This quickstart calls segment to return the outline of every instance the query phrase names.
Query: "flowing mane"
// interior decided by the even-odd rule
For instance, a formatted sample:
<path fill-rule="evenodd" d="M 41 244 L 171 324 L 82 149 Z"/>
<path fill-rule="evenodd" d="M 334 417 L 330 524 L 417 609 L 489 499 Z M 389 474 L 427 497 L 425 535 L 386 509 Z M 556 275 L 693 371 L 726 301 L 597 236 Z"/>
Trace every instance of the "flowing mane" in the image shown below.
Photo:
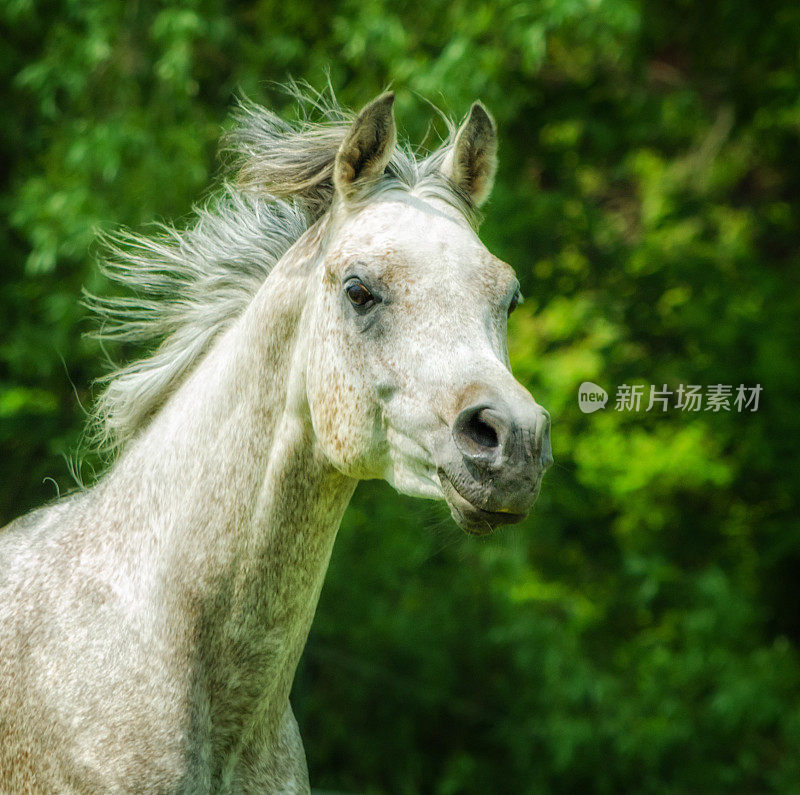
<path fill-rule="evenodd" d="M 327 213 L 334 200 L 333 163 L 355 115 L 341 106 L 335 97 L 289 87 L 304 116 L 292 124 L 271 111 L 243 99 L 234 113 L 234 126 L 224 139 L 224 151 L 230 154 L 235 178 L 225 182 L 217 195 L 195 210 L 195 220 L 184 230 L 161 223 L 153 236 L 125 230 L 103 236 L 106 254 L 101 267 L 105 275 L 131 294 L 120 298 L 87 295 L 86 302 L 101 323 L 93 336 L 101 340 L 149 346 L 152 352 L 97 379 L 102 388 L 89 421 L 98 448 L 117 454 L 144 426 L 197 363 L 220 332 L 227 328 L 244 310 L 279 259 L 315 223 Z M 448 138 L 434 153 L 421 156 L 406 144 L 397 145 L 382 179 L 366 188 L 361 196 L 365 202 L 391 190 L 412 191 L 439 198 L 456 207 L 475 228 L 480 214 L 468 195 L 440 173 L 440 166 L 453 140 L 455 124 L 440 112 L 448 128 Z"/>

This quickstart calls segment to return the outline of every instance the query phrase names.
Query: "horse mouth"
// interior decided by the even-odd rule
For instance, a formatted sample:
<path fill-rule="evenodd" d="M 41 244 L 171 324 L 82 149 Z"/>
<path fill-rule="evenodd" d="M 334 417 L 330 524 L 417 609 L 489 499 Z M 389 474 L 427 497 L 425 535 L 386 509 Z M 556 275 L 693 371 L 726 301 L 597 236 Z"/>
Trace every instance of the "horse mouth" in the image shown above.
<path fill-rule="evenodd" d="M 458 491 L 443 469 L 439 468 L 437 472 L 445 499 L 451 511 L 451 516 L 463 531 L 471 535 L 484 536 L 493 532 L 498 526 L 517 523 L 526 517 L 528 513 L 516 513 L 501 511 L 488 511 L 478 507 Z"/>

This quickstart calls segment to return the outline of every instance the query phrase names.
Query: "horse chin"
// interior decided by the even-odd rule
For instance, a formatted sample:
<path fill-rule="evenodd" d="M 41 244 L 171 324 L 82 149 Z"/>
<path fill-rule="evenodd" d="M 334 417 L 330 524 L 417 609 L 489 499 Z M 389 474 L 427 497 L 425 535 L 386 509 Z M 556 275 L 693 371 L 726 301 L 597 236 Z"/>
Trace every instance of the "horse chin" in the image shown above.
<path fill-rule="evenodd" d="M 495 512 L 482 509 L 475 505 L 458 491 L 443 469 L 439 469 L 438 473 L 444 497 L 450 509 L 452 518 L 466 534 L 478 536 L 490 535 L 498 526 L 518 523 L 527 517 L 527 513 Z"/>

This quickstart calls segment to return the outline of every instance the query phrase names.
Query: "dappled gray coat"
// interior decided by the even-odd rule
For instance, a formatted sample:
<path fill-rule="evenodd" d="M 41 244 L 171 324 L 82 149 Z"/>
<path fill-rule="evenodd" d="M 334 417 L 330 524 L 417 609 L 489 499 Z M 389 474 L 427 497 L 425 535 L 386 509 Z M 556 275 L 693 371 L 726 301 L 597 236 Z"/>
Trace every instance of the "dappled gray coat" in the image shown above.
<path fill-rule="evenodd" d="M 153 240 L 124 234 L 111 241 L 110 274 L 136 289 L 138 298 L 97 300 L 107 336 L 130 341 L 163 340 L 153 354 L 110 375 L 95 417 L 102 443 L 115 452 L 114 462 L 98 483 L 19 519 L 0 532 L 0 792 L 308 792 L 304 751 L 288 700 L 294 672 L 310 627 L 340 519 L 358 479 L 382 477 L 407 494 L 446 499 L 458 524 L 476 534 L 526 515 L 549 460 L 548 417 L 509 373 L 504 326 L 519 289 L 512 270 L 485 250 L 475 232 L 476 207 L 487 197 L 494 176 L 496 140 L 493 121 L 478 103 L 448 145 L 421 161 L 396 145 L 391 95 L 382 95 L 354 119 L 330 103 L 327 123 L 289 126 L 261 108 L 244 107 L 235 143 L 240 153 L 238 187 L 228 186 L 187 231 L 166 230 Z"/>

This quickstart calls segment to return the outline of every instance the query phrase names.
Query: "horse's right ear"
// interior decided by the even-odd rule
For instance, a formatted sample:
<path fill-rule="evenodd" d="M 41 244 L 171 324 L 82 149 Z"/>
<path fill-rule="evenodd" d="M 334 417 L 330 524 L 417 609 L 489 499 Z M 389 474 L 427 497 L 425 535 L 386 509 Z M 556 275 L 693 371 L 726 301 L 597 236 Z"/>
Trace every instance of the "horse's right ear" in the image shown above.
<path fill-rule="evenodd" d="M 485 202 L 491 192 L 497 167 L 497 133 L 494 121 L 484 106 L 478 101 L 472 105 L 468 116 L 457 132 L 452 146 L 445 157 L 441 170 L 450 180 L 467 193 L 478 207 Z"/>
<path fill-rule="evenodd" d="M 396 141 L 396 127 L 393 114 L 394 93 L 390 92 L 383 94 L 363 108 L 354 121 L 338 151 L 334 162 L 333 179 L 337 192 L 346 199 L 350 198 L 366 181 L 380 178 L 392 155 Z"/>

